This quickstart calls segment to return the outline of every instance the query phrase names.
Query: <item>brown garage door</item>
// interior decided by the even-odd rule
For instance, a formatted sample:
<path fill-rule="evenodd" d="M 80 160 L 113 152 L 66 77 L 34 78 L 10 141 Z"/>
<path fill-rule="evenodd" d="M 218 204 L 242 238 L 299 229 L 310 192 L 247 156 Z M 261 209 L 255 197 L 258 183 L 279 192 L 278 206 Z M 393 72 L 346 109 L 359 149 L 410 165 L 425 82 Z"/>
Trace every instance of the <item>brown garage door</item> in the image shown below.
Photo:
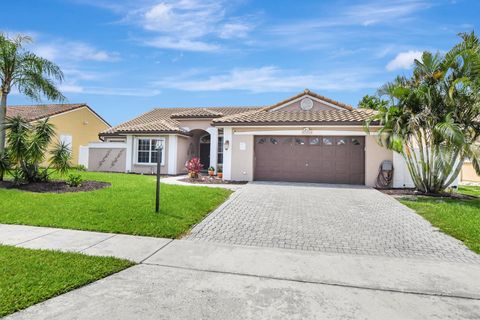
<path fill-rule="evenodd" d="M 255 180 L 275 181 L 310 182 L 348 184 L 365 184 L 365 141 L 364 137 L 320 136 L 297 137 L 273 136 L 255 136 Z"/>

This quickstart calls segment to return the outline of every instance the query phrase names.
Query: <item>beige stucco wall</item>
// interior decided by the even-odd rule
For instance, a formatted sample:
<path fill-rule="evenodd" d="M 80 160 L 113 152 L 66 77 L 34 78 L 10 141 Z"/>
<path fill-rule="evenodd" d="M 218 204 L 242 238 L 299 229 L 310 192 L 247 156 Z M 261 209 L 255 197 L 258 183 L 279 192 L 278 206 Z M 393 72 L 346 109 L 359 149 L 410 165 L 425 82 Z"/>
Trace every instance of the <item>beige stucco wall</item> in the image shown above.
<path fill-rule="evenodd" d="M 461 177 L 460 181 L 471 182 L 480 182 L 480 176 L 476 174 L 475 169 L 474 169 L 472 164 L 467 162 L 463 165 L 460 177 Z"/>
<path fill-rule="evenodd" d="M 365 156 L 365 184 L 368 186 L 375 187 L 380 165 L 381 165 L 382 161 L 387 160 L 393 161 L 393 151 L 392 151 L 380 146 L 377 142 L 377 136 L 369 135 L 365 137 L 365 149 L 366 147 Z"/>
<path fill-rule="evenodd" d="M 118 172 L 126 172 L 126 148 L 89 148 L 89 171 L 95 171 Z"/>
<path fill-rule="evenodd" d="M 211 123 L 212 119 L 208 119 L 204 120 L 178 120 L 179 124 L 180 122 L 180 127 L 184 128 L 188 128 L 189 130 L 200 129 L 205 130 L 210 127 L 211 127 Z"/>
<path fill-rule="evenodd" d="M 89 142 L 94 142 L 99 141 L 98 133 L 109 128 L 110 127 L 101 120 L 92 112 L 87 107 L 83 107 L 75 110 L 51 117 L 50 122 L 55 126 L 56 136 L 55 143 L 60 137 L 60 135 L 68 135 L 72 136 L 72 165 L 78 165 L 78 159 L 79 147 L 88 145 Z"/>
<path fill-rule="evenodd" d="M 267 128 L 263 127 L 253 128 L 234 128 L 234 132 L 232 140 L 232 153 L 231 180 L 238 181 L 249 181 L 253 180 L 254 174 L 254 137 L 255 133 L 238 135 L 234 133 L 261 131 L 282 131 L 294 135 L 299 135 L 297 131 L 303 129 L 302 127 L 290 128 Z M 365 138 L 365 183 L 369 186 L 375 186 L 376 178 L 378 174 L 378 168 L 383 160 L 393 160 L 393 152 L 378 145 L 375 136 L 368 134 Z M 355 131 L 364 136 L 364 131 L 362 127 L 338 127 L 336 128 L 309 128 L 315 131 L 315 135 L 322 135 L 321 131 L 330 131 L 334 130 L 340 132 L 351 131 Z M 245 143 L 245 150 L 240 150 L 241 143 Z"/>
<path fill-rule="evenodd" d="M 232 151 L 232 163 L 231 167 L 232 169 L 231 180 L 236 181 L 252 181 L 254 176 L 254 135 L 235 135 L 234 133 L 231 145 Z M 245 150 L 240 150 L 240 147 L 243 142 L 245 145 Z"/>
<path fill-rule="evenodd" d="M 187 171 L 185 167 L 185 163 L 190 159 L 193 157 L 193 142 L 192 138 L 188 137 L 179 136 L 178 138 L 177 145 L 177 174 L 180 174 L 188 172 Z M 192 144 L 192 147 L 189 146 Z"/>

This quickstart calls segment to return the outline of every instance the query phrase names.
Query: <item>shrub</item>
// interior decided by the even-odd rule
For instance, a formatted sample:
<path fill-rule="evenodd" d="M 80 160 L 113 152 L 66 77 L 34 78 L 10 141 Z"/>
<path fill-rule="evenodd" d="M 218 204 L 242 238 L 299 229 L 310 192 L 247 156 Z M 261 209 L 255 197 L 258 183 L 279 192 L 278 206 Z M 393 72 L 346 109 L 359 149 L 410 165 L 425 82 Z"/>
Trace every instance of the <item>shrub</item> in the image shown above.
<path fill-rule="evenodd" d="M 191 177 L 197 177 L 203 167 L 203 164 L 201 164 L 200 159 L 197 157 L 195 157 L 193 158 L 187 162 L 186 167 L 187 170 Z"/>
<path fill-rule="evenodd" d="M 48 181 L 49 174 L 56 171 L 62 174 L 66 174 L 70 165 L 71 151 L 69 146 L 61 142 L 56 143 L 51 149 L 50 146 L 55 134 L 54 127 L 50 122 L 48 118 L 32 124 L 22 118 L 18 117 L 8 118 L 6 122 L 7 136 L 7 153 L 1 157 L 9 158 L 0 162 L 4 163 L 8 162 L 9 170 L 15 170 L 17 178 L 27 182 L 43 182 Z M 46 168 L 39 167 L 46 159 L 47 154 L 52 155 Z M 0 176 L 2 170 L 0 167 Z"/>
<path fill-rule="evenodd" d="M 80 187 L 84 181 L 84 180 L 80 174 L 72 173 L 68 175 L 66 182 L 68 186 L 73 187 Z"/>
<path fill-rule="evenodd" d="M 87 171 L 87 168 L 83 165 L 78 165 L 74 168 L 78 171 L 83 172 Z"/>
<path fill-rule="evenodd" d="M 18 168 L 14 168 L 10 173 L 11 173 L 13 183 L 15 184 L 13 185 L 20 185 L 23 180 L 24 182 L 24 177 L 23 172 L 22 170 Z"/>
<path fill-rule="evenodd" d="M 0 152 L 0 181 L 3 181 L 4 174 L 9 172 L 10 168 L 10 160 L 8 155 L 6 151 L 2 152 Z"/>

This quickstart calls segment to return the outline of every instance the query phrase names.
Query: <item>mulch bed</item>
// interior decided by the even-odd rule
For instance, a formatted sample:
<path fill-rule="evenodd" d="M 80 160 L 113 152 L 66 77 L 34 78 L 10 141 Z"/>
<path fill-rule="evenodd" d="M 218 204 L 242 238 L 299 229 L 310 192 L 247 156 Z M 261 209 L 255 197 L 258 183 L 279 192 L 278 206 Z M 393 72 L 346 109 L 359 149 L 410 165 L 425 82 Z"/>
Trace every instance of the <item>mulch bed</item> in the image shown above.
<path fill-rule="evenodd" d="M 0 188 L 9 189 L 17 189 L 19 190 L 37 193 L 59 193 L 78 192 L 91 191 L 105 188 L 111 186 L 111 184 L 106 182 L 92 181 L 84 181 L 81 186 L 77 187 L 69 187 L 65 181 L 59 181 L 41 182 L 24 184 L 16 185 L 11 181 L 0 181 Z"/>
<path fill-rule="evenodd" d="M 420 192 L 415 189 L 411 188 L 388 189 L 381 189 L 377 188 L 377 190 L 383 193 L 390 195 L 394 197 L 400 197 L 419 196 L 423 196 L 435 198 L 446 198 L 464 200 L 470 200 L 475 199 L 478 197 L 457 193 L 444 193 L 438 194 L 424 193 Z"/>
<path fill-rule="evenodd" d="M 179 181 L 196 184 L 245 184 L 248 182 L 242 181 L 226 181 L 222 179 L 217 177 L 204 176 L 200 176 L 196 179 L 189 178 L 179 179 Z"/>

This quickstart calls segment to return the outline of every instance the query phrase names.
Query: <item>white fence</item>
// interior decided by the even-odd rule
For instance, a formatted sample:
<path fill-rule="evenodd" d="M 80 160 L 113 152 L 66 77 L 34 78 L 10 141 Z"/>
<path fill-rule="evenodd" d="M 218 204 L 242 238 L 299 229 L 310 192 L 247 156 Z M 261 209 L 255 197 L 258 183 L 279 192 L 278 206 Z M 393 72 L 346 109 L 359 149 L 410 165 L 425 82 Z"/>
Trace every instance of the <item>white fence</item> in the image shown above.
<path fill-rule="evenodd" d="M 413 188 L 414 184 L 410 174 L 407 167 L 406 163 L 402 156 L 399 153 L 395 152 L 393 154 L 393 164 L 394 168 L 393 187 L 396 188 Z M 459 175 L 449 187 L 458 187 L 459 181 L 460 180 Z"/>
<path fill-rule="evenodd" d="M 83 166 L 88 169 L 89 150 L 89 147 L 87 146 L 80 146 L 79 149 L 79 153 L 78 164 Z"/>

